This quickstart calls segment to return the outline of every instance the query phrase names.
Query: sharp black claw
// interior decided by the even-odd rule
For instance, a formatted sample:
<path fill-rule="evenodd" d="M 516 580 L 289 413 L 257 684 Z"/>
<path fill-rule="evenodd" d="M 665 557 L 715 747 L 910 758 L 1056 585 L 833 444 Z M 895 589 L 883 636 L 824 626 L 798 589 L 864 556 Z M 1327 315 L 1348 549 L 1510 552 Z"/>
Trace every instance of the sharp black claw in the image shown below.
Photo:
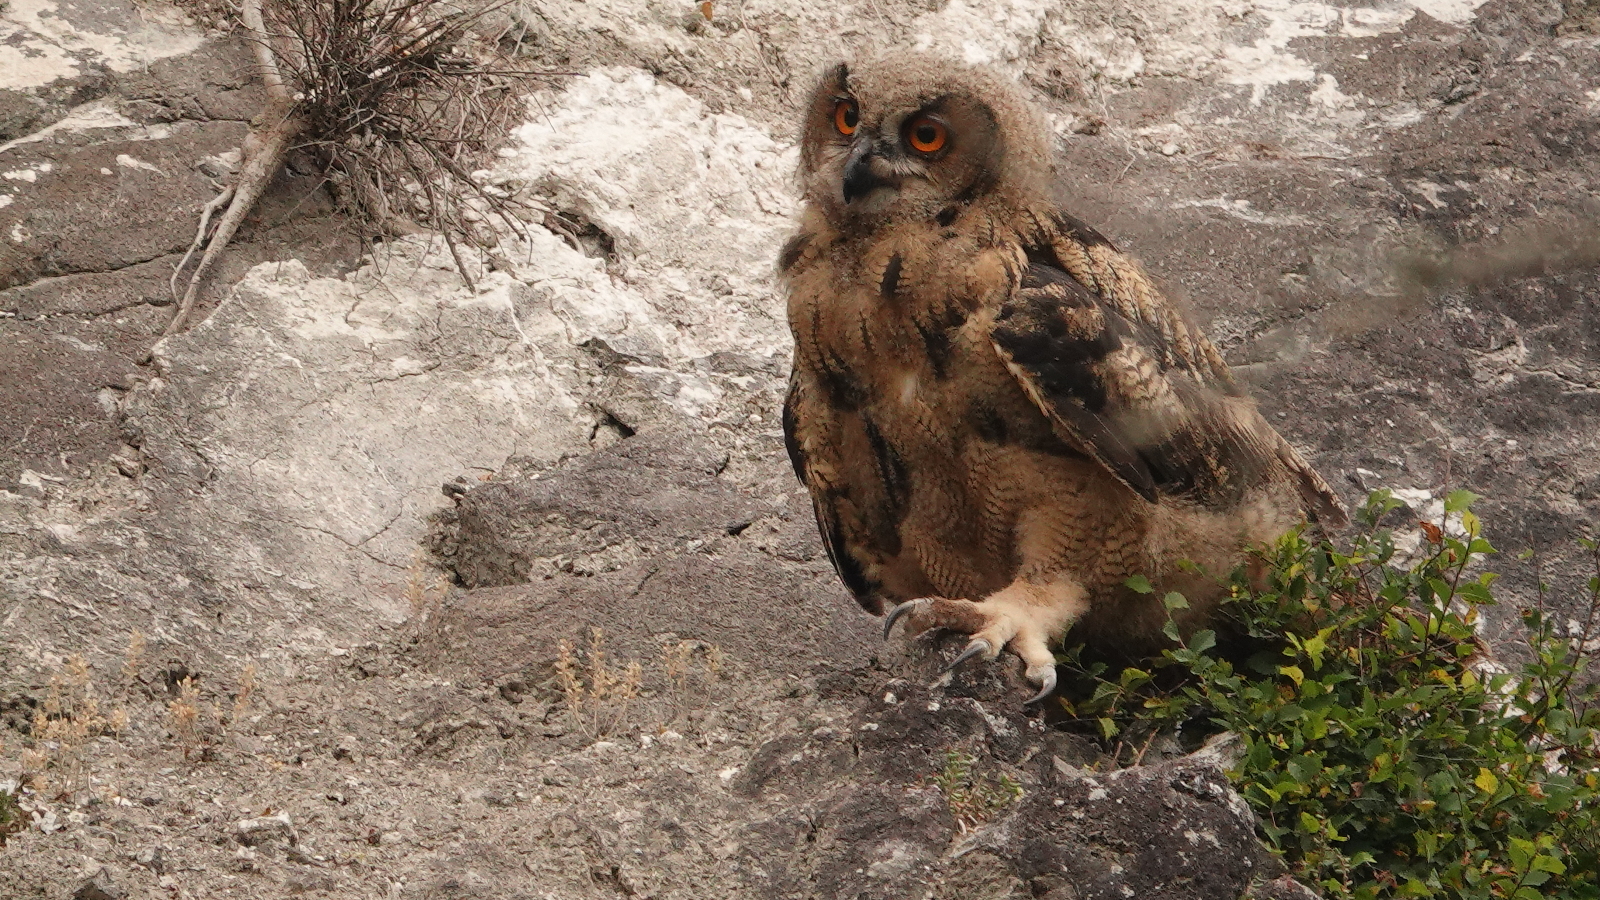
<path fill-rule="evenodd" d="M 943 672 L 951 672 L 962 663 L 974 657 L 988 652 L 991 648 L 988 642 L 980 638 L 974 638 L 955 659 L 944 668 Z"/>
<path fill-rule="evenodd" d="M 911 600 L 899 604 L 888 613 L 883 628 L 883 639 L 888 640 L 895 623 L 906 614 L 912 611 L 918 604 L 919 600 Z"/>
<path fill-rule="evenodd" d="M 1042 686 L 1040 691 L 1034 696 L 1025 702 L 1024 705 L 1030 705 L 1042 701 L 1055 692 L 1057 685 L 1057 677 L 1054 668 L 1050 668 L 1042 677 Z"/>

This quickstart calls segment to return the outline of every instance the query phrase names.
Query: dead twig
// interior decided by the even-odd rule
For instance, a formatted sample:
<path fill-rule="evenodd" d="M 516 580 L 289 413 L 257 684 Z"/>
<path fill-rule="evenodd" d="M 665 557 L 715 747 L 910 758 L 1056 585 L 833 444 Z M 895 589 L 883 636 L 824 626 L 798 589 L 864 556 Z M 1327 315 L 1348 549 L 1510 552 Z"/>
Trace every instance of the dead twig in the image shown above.
<path fill-rule="evenodd" d="M 174 269 L 172 277 L 169 283 L 174 302 L 180 302 L 182 298 L 177 285 L 179 277 L 196 251 L 205 245 L 211 216 L 231 201 L 235 192 L 235 187 L 230 185 L 214 198 L 203 208 L 196 236 L 186 253 Z"/>

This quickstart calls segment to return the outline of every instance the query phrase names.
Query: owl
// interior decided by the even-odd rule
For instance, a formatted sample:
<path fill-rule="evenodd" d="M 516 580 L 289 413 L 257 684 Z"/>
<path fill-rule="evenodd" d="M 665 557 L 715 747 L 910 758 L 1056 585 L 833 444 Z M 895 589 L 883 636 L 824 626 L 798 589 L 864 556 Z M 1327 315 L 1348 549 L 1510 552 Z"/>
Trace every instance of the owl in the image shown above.
<path fill-rule="evenodd" d="M 1004 648 L 1021 658 L 1041 700 L 1055 689 L 1054 647 L 1068 631 L 1092 646 L 1134 656 L 1155 651 L 1169 613 L 1158 598 L 1177 590 L 1190 601 L 1178 624 L 1187 631 L 1201 626 L 1250 548 L 1273 540 L 1307 517 L 1330 528 L 1345 523 L 1345 510 L 1323 479 L 1261 416 L 1212 344 L 1159 293 L 1136 261 L 1061 207 L 1048 123 L 1014 83 L 995 72 L 908 52 L 832 67 L 823 74 L 803 113 L 800 165 L 803 207 L 797 231 L 781 250 L 779 268 L 796 348 L 782 423 L 792 467 L 809 491 L 826 553 L 846 588 L 865 609 L 915 632 L 942 627 L 971 637 L 952 667 L 976 655 L 992 661 Z M 1156 591 L 1141 594 L 1127 584 L 1143 575 Z"/>

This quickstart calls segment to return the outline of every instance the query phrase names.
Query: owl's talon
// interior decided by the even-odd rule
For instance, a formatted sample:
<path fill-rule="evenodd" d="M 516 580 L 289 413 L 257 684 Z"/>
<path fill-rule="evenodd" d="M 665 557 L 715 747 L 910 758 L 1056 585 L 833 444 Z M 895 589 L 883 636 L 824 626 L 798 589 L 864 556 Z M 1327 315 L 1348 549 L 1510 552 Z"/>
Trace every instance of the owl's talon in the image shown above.
<path fill-rule="evenodd" d="M 1034 696 L 1025 702 L 1024 705 L 1031 705 L 1043 701 L 1055 692 L 1057 685 L 1057 676 L 1054 664 L 1037 672 L 1031 670 L 1027 673 L 1029 678 L 1041 684 L 1041 690 Z"/>
<path fill-rule="evenodd" d="M 992 661 L 1005 649 L 1022 659 L 1028 679 L 1042 689 L 1026 703 L 1037 703 L 1052 694 L 1058 686 L 1054 655 L 1049 648 L 1083 610 L 1082 589 L 1067 581 L 1043 586 L 1020 581 L 978 602 L 958 598 L 924 597 L 902 603 L 889 613 L 888 627 L 905 618 L 904 629 L 908 635 L 939 628 L 969 636 L 966 646 L 943 670 L 939 683 L 947 683 L 951 672 L 975 656 Z"/>
<path fill-rule="evenodd" d="M 982 638 L 973 638 L 956 658 L 945 667 L 943 671 L 947 673 L 952 671 L 962 663 L 976 656 L 984 656 L 989 659 L 997 655 L 994 647 L 986 640 Z"/>
<path fill-rule="evenodd" d="M 887 641 L 896 622 L 906 615 L 915 612 L 932 602 L 927 598 L 918 598 L 901 603 L 888 613 L 883 628 L 883 639 Z"/>

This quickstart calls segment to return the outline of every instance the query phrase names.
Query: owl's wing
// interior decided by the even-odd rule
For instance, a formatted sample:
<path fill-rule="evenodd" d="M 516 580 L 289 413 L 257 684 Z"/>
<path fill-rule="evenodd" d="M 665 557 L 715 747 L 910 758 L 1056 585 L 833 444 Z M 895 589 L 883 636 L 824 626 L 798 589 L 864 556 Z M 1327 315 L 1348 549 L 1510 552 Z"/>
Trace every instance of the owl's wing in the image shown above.
<path fill-rule="evenodd" d="M 998 309 L 991 342 L 1028 394 L 1052 422 L 1059 437 L 1092 456 L 1129 487 L 1151 502 L 1164 495 L 1219 509 L 1237 503 L 1248 489 L 1284 472 L 1295 480 L 1309 514 L 1328 525 L 1343 523 L 1342 507 L 1324 482 L 1263 418 L 1234 382 L 1216 352 L 1155 297 L 1135 306 L 1096 294 L 1062 269 L 1034 262 L 1026 271 L 1019 290 Z"/>
<path fill-rule="evenodd" d="M 873 483 L 871 464 L 856 467 L 847 484 L 841 473 L 846 472 L 850 423 L 828 404 L 822 392 L 811 388 L 810 381 L 798 366 L 792 376 L 782 415 L 782 425 L 789 457 L 797 477 L 807 487 L 825 552 L 841 581 L 865 610 L 881 614 L 883 604 L 876 572 L 879 560 L 898 551 L 898 531 L 894 524 L 883 520 L 887 488 Z"/>

